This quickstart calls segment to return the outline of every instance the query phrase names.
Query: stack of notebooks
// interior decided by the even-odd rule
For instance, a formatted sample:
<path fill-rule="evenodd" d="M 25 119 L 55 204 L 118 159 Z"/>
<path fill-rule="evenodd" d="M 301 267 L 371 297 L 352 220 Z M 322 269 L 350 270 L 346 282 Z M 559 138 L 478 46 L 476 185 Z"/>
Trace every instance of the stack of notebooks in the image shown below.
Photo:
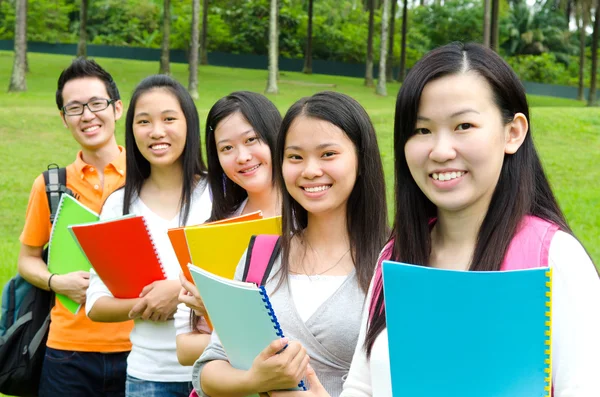
<path fill-rule="evenodd" d="M 445 396 L 478 397 L 545 397 L 551 394 L 551 270 L 547 268 L 497 272 L 470 272 L 446 270 L 383 261 L 383 276 L 393 395 L 416 397 Z"/>
<path fill-rule="evenodd" d="M 250 241 L 251 236 L 261 234 L 281 234 L 281 216 L 264 218 L 259 210 L 253 213 L 206 224 L 173 229 L 168 230 L 169 238 L 174 249 L 182 270 L 188 280 L 193 281 L 187 266 L 190 263 L 212 273 L 226 278 L 233 279 L 236 268 Z"/>

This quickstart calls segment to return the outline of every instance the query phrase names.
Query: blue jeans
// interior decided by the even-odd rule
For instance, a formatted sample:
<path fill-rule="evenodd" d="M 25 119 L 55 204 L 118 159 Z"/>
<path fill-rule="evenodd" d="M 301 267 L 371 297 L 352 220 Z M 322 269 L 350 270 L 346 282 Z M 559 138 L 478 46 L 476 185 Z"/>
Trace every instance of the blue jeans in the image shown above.
<path fill-rule="evenodd" d="M 127 375 L 126 388 L 126 397 L 189 397 L 189 396 L 193 388 L 192 382 L 162 382 L 148 381 L 140 379 Z"/>
<path fill-rule="evenodd" d="M 47 347 L 43 364 L 39 389 L 39 397 L 93 396 L 112 397 L 125 397 L 126 363 L 129 352 L 111 353 L 79 352 L 58 350 Z"/>

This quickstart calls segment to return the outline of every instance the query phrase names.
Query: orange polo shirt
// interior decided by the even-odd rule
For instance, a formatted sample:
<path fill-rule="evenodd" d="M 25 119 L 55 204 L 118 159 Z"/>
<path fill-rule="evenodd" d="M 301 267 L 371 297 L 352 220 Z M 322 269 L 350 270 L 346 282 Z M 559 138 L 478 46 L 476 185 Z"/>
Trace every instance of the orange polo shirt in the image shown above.
<path fill-rule="evenodd" d="M 83 309 L 74 315 L 57 300 L 51 312 L 51 321 L 47 345 L 52 348 L 61 350 L 104 353 L 130 351 L 132 346 L 128 337 L 133 326 L 133 321 L 118 323 L 104 323 L 94 322 L 87 317 Z M 125 181 L 125 150 L 119 146 L 120 155 L 104 168 L 104 185 L 101 184 L 96 168 L 83 161 L 81 152 L 79 152 L 75 161 L 66 168 L 67 182 L 67 187 L 72 190 L 80 202 L 95 212 L 99 213 L 106 198 L 115 190 L 123 185 Z M 50 238 L 51 224 L 49 219 L 50 213 L 43 175 L 39 175 L 34 182 L 30 196 L 26 214 L 25 225 L 19 241 L 23 244 L 36 247 L 46 246 Z"/>

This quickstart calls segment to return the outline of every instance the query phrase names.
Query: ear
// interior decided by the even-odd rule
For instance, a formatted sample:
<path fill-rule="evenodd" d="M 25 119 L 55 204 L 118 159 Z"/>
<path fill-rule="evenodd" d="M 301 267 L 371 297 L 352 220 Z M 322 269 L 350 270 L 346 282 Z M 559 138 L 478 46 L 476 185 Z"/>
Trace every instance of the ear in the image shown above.
<path fill-rule="evenodd" d="M 505 136 L 505 154 L 512 154 L 516 153 L 522 144 L 525 139 L 529 129 L 527 117 L 522 113 L 516 113 L 512 121 L 506 125 Z"/>
<path fill-rule="evenodd" d="M 115 117 L 115 121 L 120 119 L 122 117 L 123 111 L 123 104 L 121 100 L 118 100 L 114 102 Z"/>
<path fill-rule="evenodd" d="M 67 129 L 68 127 L 66 120 L 66 117 L 63 111 L 59 111 L 60 116 L 63 124 Z"/>

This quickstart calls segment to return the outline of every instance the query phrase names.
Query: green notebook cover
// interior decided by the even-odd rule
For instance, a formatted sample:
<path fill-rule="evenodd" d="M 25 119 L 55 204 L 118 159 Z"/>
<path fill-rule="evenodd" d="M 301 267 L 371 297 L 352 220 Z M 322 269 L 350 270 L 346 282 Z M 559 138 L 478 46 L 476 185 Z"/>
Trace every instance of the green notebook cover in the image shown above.
<path fill-rule="evenodd" d="M 98 221 L 99 215 L 92 211 L 72 197 L 63 193 L 59 204 L 54 224 L 52 228 L 48 250 L 48 270 L 52 273 L 61 274 L 65 274 L 77 271 L 89 271 L 91 266 L 84 254 L 80 249 L 78 244 L 72 236 L 68 228 L 69 225 L 93 222 Z M 57 294 L 58 300 L 72 313 L 76 314 L 80 305 L 63 295 Z"/>

